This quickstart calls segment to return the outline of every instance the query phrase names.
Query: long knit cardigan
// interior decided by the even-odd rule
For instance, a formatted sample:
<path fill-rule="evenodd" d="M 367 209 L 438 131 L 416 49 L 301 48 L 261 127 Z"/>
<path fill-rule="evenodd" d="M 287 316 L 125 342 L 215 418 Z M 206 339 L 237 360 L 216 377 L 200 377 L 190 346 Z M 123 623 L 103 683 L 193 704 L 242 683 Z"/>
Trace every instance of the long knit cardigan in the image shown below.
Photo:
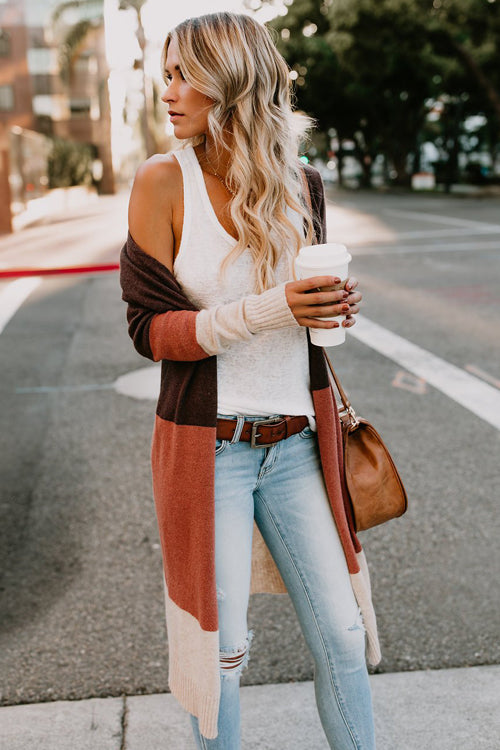
<path fill-rule="evenodd" d="M 153 488 L 164 565 L 166 613 L 169 648 L 169 688 L 188 712 L 198 717 L 201 733 L 208 738 L 216 738 L 220 689 L 218 622 L 215 572 L 214 485 L 217 400 L 217 358 L 206 353 L 197 342 L 195 324 L 198 311 L 185 295 L 172 273 L 160 262 L 143 251 L 129 234 L 121 253 L 121 282 L 131 337 L 138 353 L 154 361 L 161 361 L 161 386 L 156 412 L 151 451 Z M 309 343 L 310 381 L 315 412 L 322 468 L 332 512 L 344 551 L 355 595 L 361 610 L 367 635 L 367 657 L 375 665 L 380 657 L 368 572 L 363 551 L 355 533 L 346 494 L 343 472 L 341 429 L 322 349 Z M 265 547 L 256 536 L 253 565 L 253 591 L 279 591 L 282 584 Z M 325 203 L 322 181 L 316 170 L 305 168 L 312 204 L 316 238 L 320 242 L 326 239 Z"/>

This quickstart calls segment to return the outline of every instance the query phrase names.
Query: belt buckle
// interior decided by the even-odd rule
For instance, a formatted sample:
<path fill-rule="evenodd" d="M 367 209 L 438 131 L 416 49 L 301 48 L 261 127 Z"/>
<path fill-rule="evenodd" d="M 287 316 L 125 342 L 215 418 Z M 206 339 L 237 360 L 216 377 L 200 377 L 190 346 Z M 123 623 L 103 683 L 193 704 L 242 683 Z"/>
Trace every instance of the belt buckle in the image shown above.
<path fill-rule="evenodd" d="M 279 441 L 265 444 L 256 442 L 257 438 L 262 436 L 257 432 L 257 428 L 263 425 L 269 425 L 278 423 L 284 421 L 282 417 L 274 417 L 269 419 L 261 420 L 257 420 L 252 423 L 250 443 L 251 448 L 265 448 L 270 447 Z"/>

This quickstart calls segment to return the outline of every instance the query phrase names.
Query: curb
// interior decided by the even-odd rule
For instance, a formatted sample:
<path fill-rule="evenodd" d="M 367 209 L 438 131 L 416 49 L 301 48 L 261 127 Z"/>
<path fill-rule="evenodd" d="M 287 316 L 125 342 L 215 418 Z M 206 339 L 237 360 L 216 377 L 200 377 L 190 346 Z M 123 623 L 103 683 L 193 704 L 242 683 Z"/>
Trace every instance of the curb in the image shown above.
<path fill-rule="evenodd" d="M 500 716 L 498 709 L 500 665 L 370 675 L 374 703 L 377 746 L 384 750 L 498 750 L 500 737 Z M 160 748 L 190 750 L 194 747 L 188 715 L 171 694 L 153 694 L 10 706 L 1 708 L 0 746 L 6 750 L 153 750 Z M 313 682 L 300 682 L 241 687 L 243 741 L 241 750 L 304 750 L 325 750 L 327 745 L 316 709 Z"/>

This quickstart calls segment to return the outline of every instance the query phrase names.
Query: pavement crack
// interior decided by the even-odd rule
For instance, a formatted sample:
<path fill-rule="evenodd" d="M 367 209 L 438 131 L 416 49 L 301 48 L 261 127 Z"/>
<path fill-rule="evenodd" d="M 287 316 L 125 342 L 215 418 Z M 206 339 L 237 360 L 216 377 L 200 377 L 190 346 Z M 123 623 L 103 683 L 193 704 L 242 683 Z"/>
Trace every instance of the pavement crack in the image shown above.
<path fill-rule="evenodd" d="M 121 726 L 121 739 L 120 750 L 126 750 L 126 737 L 128 718 L 128 712 L 127 699 L 126 695 L 122 695 L 122 700 Z"/>

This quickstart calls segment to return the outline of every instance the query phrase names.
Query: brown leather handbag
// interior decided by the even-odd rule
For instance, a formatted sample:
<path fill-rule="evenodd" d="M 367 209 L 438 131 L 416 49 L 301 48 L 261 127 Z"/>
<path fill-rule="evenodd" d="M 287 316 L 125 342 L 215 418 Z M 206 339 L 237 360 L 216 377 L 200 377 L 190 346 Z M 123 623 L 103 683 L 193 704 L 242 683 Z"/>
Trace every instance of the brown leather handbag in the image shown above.
<path fill-rule="evenodd" d="M 332 376 L 342 401 L 343 408 L 339 411 L 342 427 L 344 454 L 344 468 L 347 488 L 352 507 L 355 531 L 362 531 L 402 515 L 407 509 L 407 494 L 399 474 L 387 448 L 378 432 L 368 421 L 357 416 L 339 381 L 328 356 L 325 350 L 325 356 Z"/>

